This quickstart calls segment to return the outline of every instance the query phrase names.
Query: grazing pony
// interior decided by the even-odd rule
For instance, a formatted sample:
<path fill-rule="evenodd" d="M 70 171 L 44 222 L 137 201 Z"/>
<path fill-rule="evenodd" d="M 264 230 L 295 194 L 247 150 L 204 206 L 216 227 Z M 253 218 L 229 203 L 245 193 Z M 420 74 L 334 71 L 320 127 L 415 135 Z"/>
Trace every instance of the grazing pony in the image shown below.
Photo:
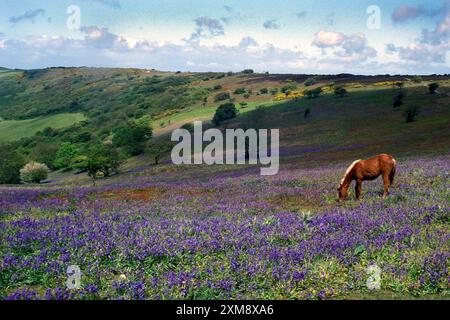
<path fill-rule="evenodd" d="M 354 179 L 356 182 L 355 191 L 356 195 L 356 199 L 360 200 L 362 185 L 362 181 L 370 180 L 374 180 L 381 175 L 383 179 L 384 187 L 383 199 L 389 194 L 389 188 L 393 182 L 396 170 L 396 160 L 391 155 L 381 154 L 365 160 L 356 160 L 347 169 L 338 189 L 339 201 L 345 200 L 348 196 L 348 188 Z"/>

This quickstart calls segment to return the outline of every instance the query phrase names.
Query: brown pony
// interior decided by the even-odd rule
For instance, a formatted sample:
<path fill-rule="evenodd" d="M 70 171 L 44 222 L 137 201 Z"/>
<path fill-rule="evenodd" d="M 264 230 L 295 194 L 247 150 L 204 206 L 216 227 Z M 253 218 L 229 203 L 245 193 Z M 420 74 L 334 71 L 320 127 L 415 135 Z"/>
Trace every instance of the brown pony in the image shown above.
<path fill-rule="evenodd" d="M 345 200 L 348 195 L 348 189 L 352 181 L 356 181 L 355 191 L 356 195 L 356 199 L 360 200 L 362 185 L 362 181 L 370 180 L 374 180 L 381 175 L 383 179 L 384 187 L 383 199 L 389 194 L 389 188 L 393 182 L 396 170 L 396 160 L 391 155 L 381 154 L 365 160 L 358 160 L 353 162 L 347 169 L 343 179 L 341 181 L 338 189 L 339 197 L 338 201 Z"/>

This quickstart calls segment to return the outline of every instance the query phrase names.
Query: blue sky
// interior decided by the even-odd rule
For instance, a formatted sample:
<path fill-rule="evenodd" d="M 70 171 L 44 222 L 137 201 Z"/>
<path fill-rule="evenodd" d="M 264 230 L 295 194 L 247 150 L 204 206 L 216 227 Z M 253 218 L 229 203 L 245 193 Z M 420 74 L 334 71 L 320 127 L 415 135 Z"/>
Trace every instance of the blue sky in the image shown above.
<path fill-rule="evenodd" d="M 58 66 L 131 67 L 189 71 L 235 71 L 250 68 L 260 71 L 300 73 L 334 73 L 349 72 L 362 74 L 401 73 L 450 73 L 450 0 L 426 1 L 421 0 L 409 1 L 396 0 L 370 1 L 343 0 L 339 1 L 303 0 L 266 1 L 262 0 L 91 0 L 50 1 L 30 0 L 0 0 L 0 66 L 19 68 L 36 68 Z M 378 6 L 379 10 L 379 27 L 369 27 L 366 22 L 374 16 L 366 10 L 372 5 Z M 75 16 L 66 12 L 71 4 L 79 8 L 79 25 L 67 28 L 67 21 Z"/>

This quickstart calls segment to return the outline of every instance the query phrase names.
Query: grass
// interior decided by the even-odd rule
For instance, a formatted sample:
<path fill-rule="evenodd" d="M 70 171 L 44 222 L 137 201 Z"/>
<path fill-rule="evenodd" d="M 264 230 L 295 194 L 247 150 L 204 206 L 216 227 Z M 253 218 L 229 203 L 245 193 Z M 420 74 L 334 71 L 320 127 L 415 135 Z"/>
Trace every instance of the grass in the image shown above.
<path fill-rule="evenodd" d="M 32 136 L 36 133 L 48 127 L 54 128 L 55 129 L 67 127 L 78 122 L 85 120 L 85 116 L 80 113 L 62 113 L 60 114 L 24 120 L 8 120 L 0 121 L 0 142 L 11 141 L 17 140 L 21 138 Z"/>

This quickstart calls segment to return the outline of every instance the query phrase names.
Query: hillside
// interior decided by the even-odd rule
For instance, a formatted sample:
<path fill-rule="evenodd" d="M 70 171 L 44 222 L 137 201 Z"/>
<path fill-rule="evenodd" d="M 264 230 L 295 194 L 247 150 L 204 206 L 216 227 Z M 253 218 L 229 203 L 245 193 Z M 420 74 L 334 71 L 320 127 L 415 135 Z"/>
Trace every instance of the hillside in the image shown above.
<path fill-rule="evenodd" d="M 169 136 L 172 130 L 197 120 L 210 121 L 219 105 L 232 101 L 240 112 L 238 118 L 226 123 L 225 126 L 240 126 L 243 121 L 254 127 L 281 128 L 281 157 L 286 158 L 297 158 L 306 161 L 349 159 L 380 152 L 409 155 L 417 153 L 448 153 L 448 133 L 450 76 L 424 76 L 417 82 L 414 76 L 356 76 L 348 74 L 323 76 L 313 75 L 290 75 L 239 73 L 184 73 L 134 69 L 60 68 L 38 70 L 13 70 L 3 69 L 0 73 L 0 141 L 12 141 L 30 157 L 35 159 L 39 150 L 51 150 L 46 162 L 51 166 L 50 158 L 55 157 L 58 145 L 64 142 L 72 143 L 81 151 L 94 142 L 110 141 L 118 127 L 130 122 L 149 123 L 154 131 L 151 145 L 163 145 L 166 153 L 170 145 Z M 417 122 L 405 123 L 402 115 L 405 108 L 416 106 L 422 108 Z M 124 167 L 149 165 L 152 154 L 151 149 Z M 323 93 L 317 99 L 306 99 L 304 90 L 310 90 L 321 87 Z M 404 105 L 399 108 L 393 108 L 393 101 L 400 91 L 405 94 Z M 439 93 L 432 95 L 428 93 L 427 85 L 432 82 L 439 82 Z M 333 94 L 334 88 L 343 86 L 349 92 L 345 97 L 338 97 Z M 305 119 L 305 112 L 308 108 L 310 114 Z"/>

